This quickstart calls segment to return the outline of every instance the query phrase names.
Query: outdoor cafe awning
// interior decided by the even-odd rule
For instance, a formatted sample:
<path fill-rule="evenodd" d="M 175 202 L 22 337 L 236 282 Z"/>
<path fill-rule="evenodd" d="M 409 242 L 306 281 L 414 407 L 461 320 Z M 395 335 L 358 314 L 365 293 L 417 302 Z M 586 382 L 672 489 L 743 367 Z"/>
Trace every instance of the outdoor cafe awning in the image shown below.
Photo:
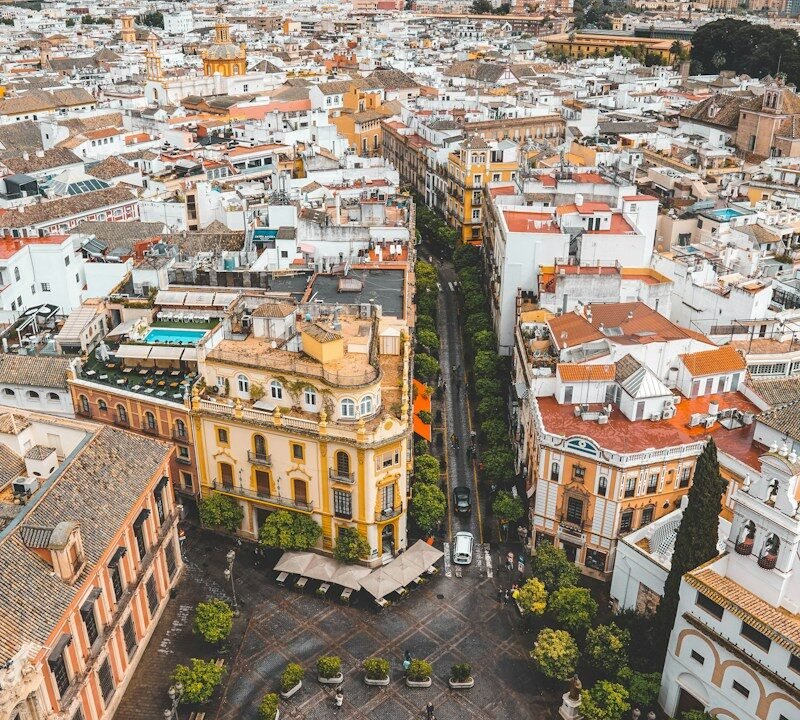
<path fill-rule="evenodd" d="M 384 567 L 373 571 L 361 581 L 361 587 L 379 600 L 394 591 L 403 587 L 403 583 L 387 574 Z"/>
<path fill-rule="evenodd" d="M 197 348 L 185 348 L 180 358 L 185 361 L 197 361 Z"/>
<path fill-rule="evenodd" d="M 180 347 L 158 346 L 154 346 L 150 352 L 149 359 L 154 360 L 177 360 L 181 358 L 184 349 Z"/>
<path fill-rule="evenodd" d="M 407 560 L 411 559 L 421 568 L 421 572 L 425 571 L 443 557 L 444 553 L 440 550 L 422 540 L 418 540 L 414 545 L 407 549 L 403 555 Z"/>
<path fill-rule="evenodd" d="M 120 345 L 114 354 L 117 358 L 138 359 L 147 359 L 154 348 L 152 346 L 144 345 Z"/>

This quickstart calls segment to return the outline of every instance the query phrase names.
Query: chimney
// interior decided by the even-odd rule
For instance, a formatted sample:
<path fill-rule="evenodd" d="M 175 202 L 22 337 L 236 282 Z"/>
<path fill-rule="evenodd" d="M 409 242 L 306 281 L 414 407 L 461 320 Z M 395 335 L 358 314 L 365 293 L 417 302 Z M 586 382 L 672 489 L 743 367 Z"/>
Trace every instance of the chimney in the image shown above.
<path fill-rule="evenodd" d="M 22 154 L 24 162 L 29 160 L 29 153 L 26 151 L 25 150 Z"/>
<path fill-rule="evenodd" d="M 36 150 L 36 156 L 39 158 L 43 158 L 44 156 L 44 150 Z"/>

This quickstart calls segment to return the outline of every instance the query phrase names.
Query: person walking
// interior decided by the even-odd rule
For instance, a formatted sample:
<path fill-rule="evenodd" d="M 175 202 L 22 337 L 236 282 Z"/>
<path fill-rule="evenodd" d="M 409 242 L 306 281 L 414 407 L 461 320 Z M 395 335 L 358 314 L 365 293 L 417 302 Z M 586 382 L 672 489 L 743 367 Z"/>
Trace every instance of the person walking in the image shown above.
<path fill-rule="evenodd" d="M 408 671 L 411 663 L 411 654 L 409 650 L 405 651 L 404 659 L 402 664 L 405 675 Z"/>
<path fill-rule="evenodd" d="M 343 701 L 343 693 L 340 687 L 337 691 L 334 699 L 335 701 L 336 712 L 338 713 L 339 709 L 342 707 Z"/>
<path fill-rule="evenodd" d="M 434 707 L 432 702 L 428 702 L 426 706 L 426 720 L 435 720 L 434 717 Z"/>

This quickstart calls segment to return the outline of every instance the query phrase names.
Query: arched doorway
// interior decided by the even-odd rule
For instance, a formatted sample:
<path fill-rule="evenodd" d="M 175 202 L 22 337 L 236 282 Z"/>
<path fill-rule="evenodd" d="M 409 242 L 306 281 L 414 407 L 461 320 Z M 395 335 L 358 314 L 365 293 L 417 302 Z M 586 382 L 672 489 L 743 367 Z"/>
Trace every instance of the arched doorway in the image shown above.
<path fill-rule="evenodd" d="M 381 535 L 381 547 L 384 558 L 393 556 L 395 547 L 394 526 L 392 523 L 388 523 L 383 527 Z"/>

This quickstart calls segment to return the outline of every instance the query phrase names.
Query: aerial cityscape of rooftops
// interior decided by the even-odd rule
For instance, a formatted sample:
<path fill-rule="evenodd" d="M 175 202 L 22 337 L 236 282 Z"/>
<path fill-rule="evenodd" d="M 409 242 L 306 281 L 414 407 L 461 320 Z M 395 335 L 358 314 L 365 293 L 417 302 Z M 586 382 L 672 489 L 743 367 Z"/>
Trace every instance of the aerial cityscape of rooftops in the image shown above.
<path fill-rule="evenodd" d="M 0 17 L 0 720 L 800 720 L 800 0 L 233 0 L 228 2 L 3 0 Z"/>

